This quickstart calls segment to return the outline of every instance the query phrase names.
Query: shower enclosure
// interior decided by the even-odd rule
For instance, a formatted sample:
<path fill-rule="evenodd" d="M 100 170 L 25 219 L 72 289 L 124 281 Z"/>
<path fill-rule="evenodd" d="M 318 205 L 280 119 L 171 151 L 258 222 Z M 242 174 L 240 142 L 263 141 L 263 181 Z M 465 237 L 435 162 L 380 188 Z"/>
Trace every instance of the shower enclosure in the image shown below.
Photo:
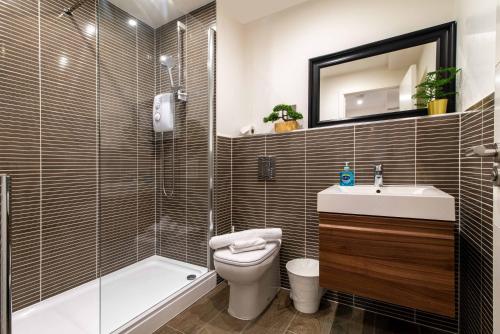
<path fill-rule="evenodd" d="M 118 0 L 54 0 L 42 1 L 14 0 L 0 4 L 0 15 L 9 19 L 6 25 L 0 24 L 0 41 L 7 70 L 0 83 L 0 92 L 12 101 L 0 98 L 0 147 L 1 201 L 1 301 L 0 314 L 2 333 L 151 333 L 163 323 L 215 286 L 216 275 L 212 269 L 208 240 L 214 231 L 215 69 L 215 3 L 204 0 L 192 2 L 191 8 L 177 7 L 174 1 L 159 1 L 156 5 Z M 171 93 L 171 128 L 164 131 L 153 131 L 154 96 Z M 16 113 L 23 108 L 33 128 L 19 135 L 21 124 L 15 121 Z M 31 25 L 36 34 L 25 33 L 16 29 L 20 24 Z M 30 60 L 21 70 L 18 60 L 24 53 Z M 30 87 L 31 94 L 23 96 L 17 86 Z M 13 35 L 21 44 L 9 43 Z M 34 53 L 32 61 L 26 47 Z"/>

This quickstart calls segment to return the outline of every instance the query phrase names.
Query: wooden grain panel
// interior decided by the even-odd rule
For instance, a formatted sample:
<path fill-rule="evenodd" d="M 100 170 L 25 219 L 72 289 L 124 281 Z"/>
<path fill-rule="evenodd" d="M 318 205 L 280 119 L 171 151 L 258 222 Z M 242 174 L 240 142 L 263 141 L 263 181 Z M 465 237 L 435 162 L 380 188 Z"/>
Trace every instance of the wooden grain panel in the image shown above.
<path fill-rule="evenodd" d="M 454 228 L 451 222 L 419 220 L 396 218 L 320 213 L 320 284 L 324 287 L 365 297 L 376 299 L 443 315 L 452 316 L 455 310 L 454 295 Z"/>

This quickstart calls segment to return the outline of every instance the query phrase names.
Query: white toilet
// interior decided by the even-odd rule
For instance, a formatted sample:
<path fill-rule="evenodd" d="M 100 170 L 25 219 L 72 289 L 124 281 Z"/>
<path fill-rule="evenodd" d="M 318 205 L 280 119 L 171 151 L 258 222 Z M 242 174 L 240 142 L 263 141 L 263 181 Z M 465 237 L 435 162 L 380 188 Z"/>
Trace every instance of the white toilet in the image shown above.
<path fill-rule="evenodd" d="M 227 280 L 230 288 L 230 293 L 228 313 L 236 318 L 244 320 L 252 320 L 262 313 L 267 306 L 273 299 L 279 290 L 280 284 L 280 275 L 279 260 L 280 242 L 268 242 L 264 249 L 234 254 L 227 248 L 217 249 L 214 254 L 214 263 L 217 273 L 223 278 Z"/>

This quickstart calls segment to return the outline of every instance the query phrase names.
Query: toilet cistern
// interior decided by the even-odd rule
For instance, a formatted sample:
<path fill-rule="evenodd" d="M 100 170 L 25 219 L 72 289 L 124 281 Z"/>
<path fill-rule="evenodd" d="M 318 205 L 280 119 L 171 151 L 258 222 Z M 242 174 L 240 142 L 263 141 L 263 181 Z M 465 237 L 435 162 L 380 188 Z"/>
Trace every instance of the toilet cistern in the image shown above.
<path fill-rule="evenodd" d="M 376 164 L 374 167 L 374 185 L 375 187 L 379 187 L 383 186 L 383 165 L 381 164 Z"/>

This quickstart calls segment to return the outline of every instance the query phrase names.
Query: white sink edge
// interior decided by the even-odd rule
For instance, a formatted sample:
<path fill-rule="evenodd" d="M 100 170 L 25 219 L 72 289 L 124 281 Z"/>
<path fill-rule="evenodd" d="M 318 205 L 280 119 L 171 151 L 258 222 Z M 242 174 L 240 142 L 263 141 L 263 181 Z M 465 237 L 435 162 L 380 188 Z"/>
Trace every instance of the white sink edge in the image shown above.
<path fill-rule="evenodd" d="M 418 197 L 423 198 L 437 198 L 446 199 L 444 198 L 454 199 L 454 196 L 452 196 L 444 192 L 442 193 L 444 194 L 435 194 L 437 195 L 431 194 L 419 195 Z M 375 195 L 378 197 L 416 197 L 415 195 L 409 194 L 395 194 L 382 193 Z M 349 196 L 374 196 L 374 194 L 369 194 L 349 193 L 337 193 L 336 195 Z M 328 188 L 318 193 L 318 195 L 320 194 L 325 195 L 335 195 L 328 192 Z"/>
<path fill-rule="evenodd" d="M 317 198 L 318 202 L 317 207 L 318 212 L 374 216 L 443 221 L 456 222 L 455 197 L 431 185 L 389 185 L 385 188 L 403 187 L 410 188 L 427 187 L 431 188 L 436 193 L 426 194 L 415 194 L 387 193 L 383 194 L 367 193 L 350 193 L 338 191 L 339 185 L 334 185 L 318 193 Z M 357 185 L 359 187 L 376 188 L 371 185 Z M 359 202 L 366 201 L 366 205 Z M 358 199 L 355 203 L 353 197 Z"/>
<path fill-rule="evenodd" d="M 422 184 L 418 184 L 414 185 L 387 185 L 378 187 L 378 189 L 391 188 L 426 188 L 424 187 L 434 188 L 432 189 L 440 194 L 422 194 L 417 196 L 422 197 L 445 197 L 454 198 L 454 197 L 438 188 L 432 185 Z M 319 192 L 318 194 L 327 194 L 331 192 L 335 188 L 353 188 L 357 187 L 376 188 L 372 185 L 368 185 L 362 184 L 364 185 L 346 186 L 340 186 L 339 184 L 335 184 Z M 384 193 L 381 193 L 376 196 L 395 196 L 410 197 L 414 197 L 417 195 L 411 194 Z M 344 195 L 368 196 L 372 196 L 376 194 L 347 193 L 346 192 L 341 194 Z"/>

